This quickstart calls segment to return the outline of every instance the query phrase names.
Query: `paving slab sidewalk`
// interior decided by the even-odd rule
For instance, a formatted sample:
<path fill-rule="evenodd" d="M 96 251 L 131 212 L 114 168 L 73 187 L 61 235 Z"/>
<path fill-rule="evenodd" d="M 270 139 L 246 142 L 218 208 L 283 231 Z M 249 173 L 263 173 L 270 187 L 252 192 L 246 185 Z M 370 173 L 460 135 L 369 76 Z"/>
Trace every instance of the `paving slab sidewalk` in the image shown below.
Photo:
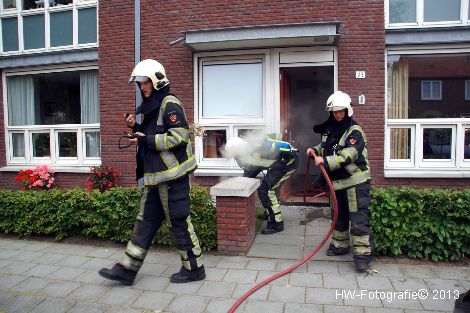
<path fill-rule="evenodd" d="M 8 313 L 27 312 L 87 312 L 138 312 L 145 313 L 156 312 L 187 313 L 210 312 L 226 312 L 240 296 L 258 283 L 292 265 L 310 252 L 319 243 L 329 227 L 330 220 L 312 213 L 313 208 L 293 207 L 282 207 L 286 227 L 284 232 L 267 236 L 258 234 L 248 256 L 223 256 L 212 253 L 205 253 L 206 280 L 185 284 L 171 284 L 168 277 L 180 268 L 178 253 L 159 248 L 152 248 L 132 287 L 124 287 L 101 278 L 97 273 L 100 267 L 110 266 L 118 260 L 123 252 L 123 248 L 101 247 L 85 244 L 69 244 L 7 238 L 0 238 L 0 312 Z M 331 312 L 392 313 L 452 312 L 454 305 L 454 296 L 470 288 L 470 270 L 469 266 L 450 264 L 395 264 L 378 259 L 373 266 L 379 272 L 370 277 L 355 273 L 351 255 L 336 257 L 325 257 L 325 246 L 319 253 L 301 267 L 257 291 L 240 306 L 236 312 L 261 312 L 278 313 L 312 312 L 327 313 Z"/>

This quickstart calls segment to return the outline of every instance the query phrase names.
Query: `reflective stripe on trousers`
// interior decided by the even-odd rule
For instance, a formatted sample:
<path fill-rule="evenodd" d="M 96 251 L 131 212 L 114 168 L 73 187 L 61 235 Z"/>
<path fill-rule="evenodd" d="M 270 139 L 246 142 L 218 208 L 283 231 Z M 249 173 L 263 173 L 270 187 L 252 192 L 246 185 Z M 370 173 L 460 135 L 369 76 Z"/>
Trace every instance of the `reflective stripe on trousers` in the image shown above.
<path fill-rule="evenodd" d="M 175 246 L 180 254 L 183 266 L 189 270 L 193 270 L 202 266 L 201 250 L 198 239 L 191 222 L 189 206 L 190 206 L 189 191 L 189 177 L 186 176 L 178 180 L 165 184 L 161 184 L 157 186 L 144 187 L 142 191 L 140 212 L 137 219 L 130 241 L 124 257 L 119 263 L 129 269 L 135 271 L 139 270 L 145 257 L 146 252 L 151 245 L 157 231 L 165 219 L 170 227 L 170 235 L 173 240 Z M 135 257 L 137 253 L 138 258 Z"/>
<path fill-rule="evenodd" d="M 335 192 L 339 206 L 337 223 L 333 232 L 331 241 L 336 247 L 349 248 L 349 232 L 351 235 L 351 239 L 353 247 L 355 261 L 361 261 L 370 262 L 372 259 L 374 247 L 373 235 L 368 222 L 368 209 L 370 202 L 370 183 L 366 182 L 345 190 L 336 190 Z M 351 229 L 349 226 L 351 222 Z"/>

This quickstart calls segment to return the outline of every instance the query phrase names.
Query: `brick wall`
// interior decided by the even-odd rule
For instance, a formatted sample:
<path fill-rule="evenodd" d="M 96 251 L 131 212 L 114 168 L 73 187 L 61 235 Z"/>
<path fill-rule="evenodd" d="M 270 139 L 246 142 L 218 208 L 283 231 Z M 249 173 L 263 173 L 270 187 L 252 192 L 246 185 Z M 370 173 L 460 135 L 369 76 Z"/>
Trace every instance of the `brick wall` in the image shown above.
<path fill-rule="evenodd" d="M 309 22 L 340 21 L 341 26 L 339 31 L 341 35 L 338 46 L 338 81 L 339 89 L 351 95 L 355 111 L 355 119 L 364 127 L 369 139 L 369 153 L 374 186 L 407 185 L 418 185 L 422 187 L 464 187 L 468 180 L 462 179 L 387 179 L 383 178 L 384 158 L 384 94 L 385 90 L 384 37 L 384 1 L 369 0 L 275 1 L 246 1 L 242 2 L 224 1 L 203 2 L 186 0 L 177 3 L 170 1 L 142 1 L 142 58 L 155 58 L 164 64 L 171 82 L 172 90 L 184 101 L 189 120 L 193 118 L 193 72 L 192 55 L 189 49 L 181 44 L 169 47 L 169 43 L 183 36 L 181 32 L 186 30 L 223 27 Z M 356 70 L 366 71 L 366 79 L 355 79 Z M 357 99 L 360 94 L 366 95 L 366 105 L 357 105 Z M 195 177 L 195 182 L 210 182 L 209 178 Z"/>
<path fill-rule="evenodd" d="M 374 185 L 419 185 L 423 187 L 464 187 L 468 180 L 462 179 L 387 179 L 383 178 L 384 156 L 384 83 L 385 79 L 384 48 L 384 2 L 380 0 L 327 0 L 257 1 L 251 0 L 242 2 L 185 0 L 179 1 L 158 1 L 142 0 L 141 5 L 141 58 L 155 58 L 165 66 L 171 82 L 171 88 L 184 102 L 189 122 L 193 121 L 193 65 L 192 52 L 181 43 L 170 47 L 169 43 L 183 36 L 182 31 L 207 28 L 293 23 L 336 21 L 341 22 L 338 50 L 338 79 L 339 89 L 350 94 L 353 100 L 355 118 L 364 128 L 369 138 L 369 152 Z M 102 163 L 116 167 L 124 174 L 120 181 L 128 186 L 134 184 L 134 173 L 135 165 L 133 149 L 119 150 L 117 144 L 119 136 L 127 129 L 124 125 L 123 112 L 134 110 L 134 88 L 127 81 L 134 65 L 134 2 L 122 0 L 99 2 L 99 85 L 101 120 Z M 16 186 L 10 182 L 11 173 L 0 173 L 0 187 L 4 188 Z M 3 131 L 0 135 L 0 165 L 5 165 L 6 159 Z M 218 178 L 196 177 L 194 181 L 209 185 L 217 182 Z M 65 182 L 77 179 L 85 181 L 82 175 L 62 173 Z M 366 95 L 366 105 L 357 105 L 357 97 L 361 94 Z M 356 70 L 366 71 L 366 79 L 355 79 Z M 3 118 L 3 110 L 0 110 L 0 123 Z"/>
<path fill-rule="evenodd" d="M 249 197 L 229 197 L 217 196 L 216 214 L 217 222 L 217 231 L 218 251 L 223 253 L 232 254 L 247 253 L 255 237 L 255 195 L 254 193 Z"/>
<path fill-rule="evenodd" d="M 135 184 L 135 147 L 118 150 L 118 141 L 123 132 L 130 130 L 125 125 L 124 112 L 135 112 L 135 92 L 134 85 L 127 83 L 134 66 L 134 1 L 117 0 L 113 1 L 99 1 L 99 87 L 100 109 L 101 143 L 101 153 L 102 163 L 117 168 L 123 175 L 120 180 L 121 184 L 130 185 Z"/>

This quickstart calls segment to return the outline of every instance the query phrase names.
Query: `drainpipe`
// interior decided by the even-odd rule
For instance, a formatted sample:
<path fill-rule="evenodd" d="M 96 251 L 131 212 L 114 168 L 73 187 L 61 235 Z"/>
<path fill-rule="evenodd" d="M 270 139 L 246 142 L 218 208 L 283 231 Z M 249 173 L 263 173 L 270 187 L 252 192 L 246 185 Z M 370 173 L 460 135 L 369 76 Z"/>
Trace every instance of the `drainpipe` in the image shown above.
<path fill-rule="evenodd" d="M 140 21 L 141 16 L 140 12 L 141 8 L 140 4 L 140 0 L 135 0 L 134 5 L 135 16 L 134 17 L 134 53 L 135 65 L 139 63 L 142 60 L 140 59 L 141 55 L 140 49 L 141 43 L 141 34 L 140 25 L 141 19 Z M 142 100 L 141 98 L 141 94 L 140 90 L 136 87 L 135 94 L 135 106 L 136 110 L 137 108 L 140 104 Z M 139 123 L 141 122 L 141 117 L 140 115 L 136 117 L 136 118 Z"/>
<path fill-rule="evenodd" d="M 141 50 L 140 52 L 141 44 L 141 31 L 140 27 L 141 19 L 141 13 L 140 15 L 141 7 L 140 0 L 134 0 L 134 37 L 135 35 L 134 42 L 134 61 L 136 66 L 141 60 Z M 140 91 L 136 85 L 135 89 L 135 110 L 139 106 L 142 101 L 142 96 Z M 143 178 L 140 178 L 137 183 L 138 187 L 143 187 Z M 140 114 L 136 116 L 136 122 L 141 123 L 142 119 Z"/>

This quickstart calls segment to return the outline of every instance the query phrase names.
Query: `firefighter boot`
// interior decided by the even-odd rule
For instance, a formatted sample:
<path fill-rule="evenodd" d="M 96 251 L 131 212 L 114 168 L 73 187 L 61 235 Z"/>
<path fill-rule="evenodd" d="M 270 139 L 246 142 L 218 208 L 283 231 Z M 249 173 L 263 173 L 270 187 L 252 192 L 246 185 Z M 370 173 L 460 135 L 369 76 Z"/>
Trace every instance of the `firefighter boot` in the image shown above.
<path fill-rule="evenodd" d="M 194 270 L 188 270 L 183 265 L 178 273 L 172 274 L 170 278 L 170 282 L 175 283 L 185 283 L 189 282 L 202 280 L 206 278 L 206 276 L 204 266 L 202 266 Z"/>
<path fill-rule="evenodd" d="M 328 249 L 326 253 L 327 256 L 335 256 L 348 254 L 350 251 L 350 247 L 344 248 L 336 247 L 332 244 L 330 244 Z"/>
<path fill-rule="evenodd" d="M 284 225 L 283 221 L 279 222 L 270 222 L 268 219 L 267 226 L 260 232 L 263 234 L 272 234 L 283 231 L 284 229 Z"/>
<path fill-rule="evenodd" d="M 123 267 L 121 264 L 117 263 L 111 269 L 103 268 L 99 270 L 99 275 L 107 279 L 114 280 L 119 282 L 124 285 L 128 286 L 132 285 L 135 279 L 137 272 L 129 270 Z"/>
<path fill-rule="evenodd" d="M 369 271 L 370 269 L 369 264 L 367 262 L 361 261 L 355 261 L 356 271 L 359 273 L 365 273 Z"/>

